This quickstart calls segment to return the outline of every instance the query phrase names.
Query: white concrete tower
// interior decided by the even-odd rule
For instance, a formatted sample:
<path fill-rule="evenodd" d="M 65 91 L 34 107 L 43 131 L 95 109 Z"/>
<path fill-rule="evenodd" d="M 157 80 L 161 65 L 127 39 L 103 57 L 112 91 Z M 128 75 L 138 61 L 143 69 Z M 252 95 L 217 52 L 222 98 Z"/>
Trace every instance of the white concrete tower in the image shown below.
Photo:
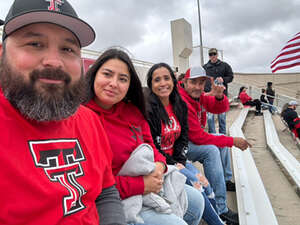
<path fill-rule="evenodd" d="M 189 57 L 191 54 L 193 49 L 192 38 L 192 25 L 183 18 L 171 21 L 172 46 L 173 52 L 173 59 L 174 67 L 179 69 L 178 70 L 178 74 L 187 72 L 186 71 L 189 67 Z"/>

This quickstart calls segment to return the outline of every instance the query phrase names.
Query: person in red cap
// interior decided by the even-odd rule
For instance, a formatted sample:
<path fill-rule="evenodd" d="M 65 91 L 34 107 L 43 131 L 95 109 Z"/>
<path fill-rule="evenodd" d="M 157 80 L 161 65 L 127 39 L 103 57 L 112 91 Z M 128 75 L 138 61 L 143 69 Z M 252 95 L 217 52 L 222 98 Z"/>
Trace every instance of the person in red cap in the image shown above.
<path fill-rule="evenodd" d="M 229 108 L 229 103 L 227 98 L 224 94 L 225 87 L 222 85 L 216 85 L 212 81 L 212 90 L 208 93 L 204 93 L 204 88 L 207 77 L 205 70 L 201 67 L 193 67 L 188 69 L 183 80 L 183 87 L 179 87 L 179 91 L 183 100 L 186 102 L 188 109 L 188 124 L 189 128 L 188 132 L 189 144 L 189 148 L 187 154 L 187 158 L 193 162 L 198 161 L 203 164 L 205 175 L 212 186 L 215 193 L 216 202 L 220 217 L 228 223 L 231 224 L 238 224 L 238 215 L 227 207 L 226 198 L 226 189 L 223 168 L 230 162 L 228 148 L 223 148 L 234 146 L 243 150 L 247 149 L 250 144 L 245 139 L 238 137 L 231 137 L 223 135 L 215 135 L 205 132 L 201 125 L 201 112 L 203 108 L 207 111 L 216 114 L 226 112 Z"/>
<path fill-rule="evenodd" d="M 2 132 L 0 139 L 0 161 L 1 167 L 0 178 L 1 196 L 0 223 L 8 225 L 25 225 L 47 224 L 72 225 L 125 224 L 125 218 L 111 167 L 112 155 L 105 131 L 96 114 L 80 104 L 85 100 L 86 86 L 84 80 L 81 58 L 81 47 L 85 47 L 94 41 L 95 33 L 92 27 L 80 19 L 68 1 L 25 0 L 15 0 L 10 9 L 5 20 L 3 30 L 3 42 L 0 48 L 0 128 Z"/>

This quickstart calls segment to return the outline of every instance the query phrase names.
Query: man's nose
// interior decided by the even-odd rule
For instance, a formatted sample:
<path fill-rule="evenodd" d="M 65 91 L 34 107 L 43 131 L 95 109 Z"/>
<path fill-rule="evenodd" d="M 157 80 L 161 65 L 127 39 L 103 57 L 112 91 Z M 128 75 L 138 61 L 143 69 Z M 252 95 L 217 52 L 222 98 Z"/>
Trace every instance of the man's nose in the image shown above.
<path fill-rule="evenodd" d="M 59 50 L 55 48 L 49 48 L 47 52 L 46 50 L 43 60 L 43 64 L 45 67 L 49 67 L 60 68 L 63 66 L 63 60 L 61 55 L 60 54 Z"/>
<path fill-rule="evenodd" d="M 197 83 L 196 88 L 198 90 L 199 90 L 203 89 L 203 85 L 199 83 Z"/>

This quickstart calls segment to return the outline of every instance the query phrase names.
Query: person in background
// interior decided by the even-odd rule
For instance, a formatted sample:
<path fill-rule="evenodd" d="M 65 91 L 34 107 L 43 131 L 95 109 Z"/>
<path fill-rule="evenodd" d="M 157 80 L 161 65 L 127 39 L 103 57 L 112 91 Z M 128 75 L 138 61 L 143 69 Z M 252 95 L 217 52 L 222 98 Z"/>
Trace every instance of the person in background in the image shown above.
<path fill-rule="evenodd" d="M 247 91 L 247 87 L 243 86 L 242 86 L 239 91 L 239 95 L 238 95 L 240 100 L 243 105 L 250 106 L 255 106 L 256 108 L 255 116 L 256 115 L 262 115 L 261 108 L 262 102 L 261 104 L 260 100 L 256 99 L 253 100 L 246 92 Z"/>
<path fill-rule="evenodd" d="M 288 125 L 289 129 L 296 135 L 294 136 L 300 138 L 300 119 L 296 111 L 296 109 L 298 105 L 297 101 L 292 100 L 292 101 L 289 102 L 288 105 L 286 109 L 282 111 L 281 115 L 284 120 Z"/>
<path fill-rule="evenodd" d="M 267 82 L 267 87 L 266 91 L 267 97 L 269 104 L 273 105 L 275 97 L 275 91 L 272 87 L 273 82 L 272 84 L 272 82 Z"/>
<path fill-rule="evenodd" d="M 184 79 L 185 73 L 181 73 L 177 78 L 177 81 L 178 83 Z"/>
<path fill-rule="evenodd" d="M 261 101 L 262 105 L 263 109 L 267 109 L 269 110 L 271 114 L 273 114 L 277 111 L 276 107 L 270 104 L 266 98 L 266 91 L 263 87 L 261 90 L 260 103 Z"/>
<path fill-rule="evenodd" d="M 209 225 L 222 225 L 224 224 L 218 215 L 215 208 L 211 204 L 210 199 L 214 205 L 215 203 L 214 194 L 206 178 L 190 162 L 186 162 L 186 154 L 188 147 L 188 135 L 187 112 L 187 107 L 185 102 L 181 98 L 177 89 L 177 80 L 170 66 L 165 63 L 159 63 L 152 66 L 147 73 L 147 85 L 150 92 L 147 97 L 147 116 L 155 146 L 166 158 L 167 164 L 174 165 L 187 177 L 187 183 L 202 191 L 203 196 L 205 200 L 205 206 L 203 214 L 203 218 L 207 223 Z M 202 190 L 201 182 L 203 185 L 203 192 Z"/>
<path fill-rule="evenodd" d="M 233 74 L 231 66 L 227 63 L 218 59 L 218 52 L 216 48 L 211 48 L 208 52 L 209 57 L 209 61 L 203 66 L 206 71 L 206 73 L 208 76 L 213 78 L 214 82 L 224 86 L 225 88 L 224 93 L 227 97 L 228 89 L 228 83 L 232 82 L 233 80 Z M 224 113 L 217 114 L 219 127 L 219 133 L 222 134 L 226 134 L 226 112 L 222 112 Z M 215 119 L 214 114 L 210 113 L 207 113 L 208 132 L 211 133 L 216 133 L 215 124 Z M 206 82 L 204 91 L 206 92 L 210 92 L 211 90 L 211 81 L 208 79 Z"/>
<path fill-rule="evenodd" d="M 166 170 L 165 158 L 156 148 L 153 142 L 149 126 L 146 119 L 145 108 L 145 102 L 141 84 L 132 62 L 126 53 L 117 49 L 109 49 L 100 56 L 89 70 L 86 76 L 89 87 L 89 98 L 88 107 L 97 112 L 107 132 L 113 153 L 112 169 L 117 183 L 117 187 L 123 200 L 136 195 L 143 195 L 151 193 L 159 193 L 163 184 L 163 175 Z M 165 225 L 198 225 L 203 213 L 204 203 L 202 195 L 192 187 L 184 185 L 188 199 L 188 206 L 186 214 L 181 218 L 173 213 L 165 213 L 157 212 L 153 207 L 139 213 L 146 224 Z M 152 148 L 154 153 L 155 166 L 155 170 L 148 175 L 140 176 L 128 176 L 118 175 L 122 167 L 130 157 L 132 152 L 139 146 L 145 143 L 149 144 Z"/>
<path fill-rule="evenodd" d="M 42 224 L 81 225 L 125 225 L 125 218 L 111 167 L 112 155 L 105 131 L 96 114 L 85 107 L 81 105 L 86 96 L 86 89 L 81 58 L 81 48 L 87 46 L 95 40 L 95 33 L 92 27 L 80 19 L 67 0 L 62 1 L 58 4 L 51 7 L 51 2 L 38 0 L 15 0 L 12 5 L 6 17 L 3 29 L 2 44 L 0 48 L 0 129 L 3 131 L 0 138 L 0 162 L 1 166 L 0 177 L 1 202 L 0 213 L 0 224 L 11 225 L 21 224 L 32 225 Z"/>
<path fill-rule="evenodd" d="M 203 164 L 205 175 L 214 190 L 219 216 L 228 223 L 238 224 L 238 214 L 227 208 L 226 194 L 225 177 L 232 176 L 230 166 L 230 156 L 229 149 L 224 147 L 230 147 L 234 146 L 243 150 L 247 149 L 250 144 L 245 139 L 238 137 L 231 137 L 223 135 L 215 135 L 207 133 L 203 130 L 201 122 L 201 107 L 203 107 L 209 112 L 217 114 L 227 111 L 229 107 L 228 98 L 223 94 L 225 86 L 216 85 L 212 82 L 212 88 L 210 93 L 204 93 L 204 87 L 207 77 L 205 70 L 201 67 L 192 67 L 187 70 L 183 84 L 183 88 L 179 86 L 179 93 L 187 105 L 188 109 L 188 124 L 189 128 L 188 132 L 189 144 L 189 148 L 187 154 L 187 158 L 193 162 L 198 161 Z"/>

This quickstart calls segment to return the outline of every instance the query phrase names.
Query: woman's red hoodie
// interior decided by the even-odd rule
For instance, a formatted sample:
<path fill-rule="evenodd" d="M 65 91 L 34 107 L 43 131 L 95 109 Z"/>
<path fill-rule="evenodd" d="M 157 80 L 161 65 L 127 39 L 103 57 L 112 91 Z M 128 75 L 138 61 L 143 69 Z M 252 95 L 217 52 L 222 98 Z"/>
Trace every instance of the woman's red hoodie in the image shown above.
<path fill-rule="evenodd" d="M 241 92 L 239 96 L 240 100 L 243 105 L 247 102 L 252 100 L 252 98 L 244 91 L 242 92 Z"/>
<path fill-rule="evenodd" d="M 130 103 L 121 102 L 115 105 L 110 110 L 106 110 L 98 106 L 92 99 L 87 105 L 87 106 L 98 114 L 106 132 L 111 145 L 111 148 L 113 153 L 112 168 L 116 181 L 116 186 L 120 193 L 122 199 L 135 195 L 143 194 L 144 190 L 144 185 L 143 176 L 134 177 L 126 176 L 117 176 L 121 168 L 130 156 L 130 155 L 140 143 L 147 143 L 152 146 L 154 153 L 154 160 L 166 163 L 164 156 L 159 153 L 154 144 L 152 138 L 149 126 L 146 120 L 137 107 Z"/>

